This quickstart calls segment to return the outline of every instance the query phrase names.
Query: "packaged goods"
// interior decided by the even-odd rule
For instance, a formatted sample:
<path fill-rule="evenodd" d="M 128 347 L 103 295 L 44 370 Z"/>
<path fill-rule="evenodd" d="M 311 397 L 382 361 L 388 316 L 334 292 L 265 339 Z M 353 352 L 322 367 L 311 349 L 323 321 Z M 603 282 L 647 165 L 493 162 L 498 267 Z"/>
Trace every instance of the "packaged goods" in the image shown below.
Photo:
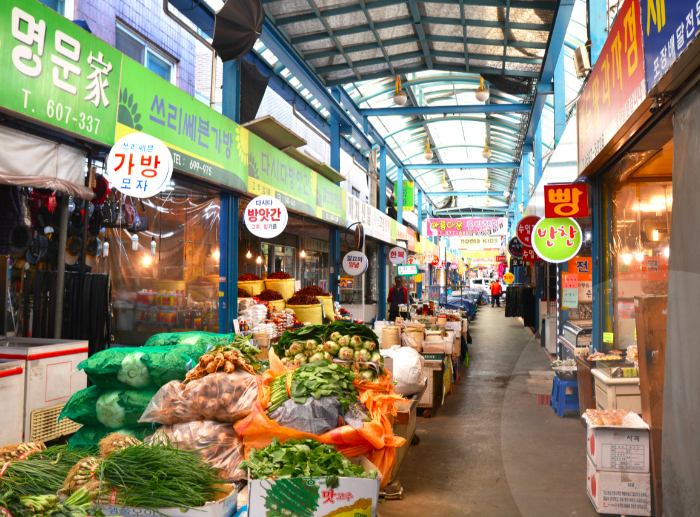
<path fill-rule="evenodd" d="M 95 385 L 75 393 L 64 407 L 59 416 L 58 421 L 64 418 L 68 418 L 73 421 L 84 425 L 93 426 L 101 425 L 111 429 L 117 429 L 138 424 L 139 419 L 148 405 L 155 392 L 151 391 L 116 390 L 103 390 Z"/>

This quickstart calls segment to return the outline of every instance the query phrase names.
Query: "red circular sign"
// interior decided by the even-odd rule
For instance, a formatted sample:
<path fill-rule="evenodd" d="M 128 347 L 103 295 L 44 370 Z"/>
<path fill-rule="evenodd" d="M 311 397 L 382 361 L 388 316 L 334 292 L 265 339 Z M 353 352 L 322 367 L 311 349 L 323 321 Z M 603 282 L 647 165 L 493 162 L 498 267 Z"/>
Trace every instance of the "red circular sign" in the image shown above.
<path fill-rule="evenodd" d="M 434 266 L 438 266 L 440 262 L 439 257 L 433 255 L 433 260 L 432 258 L 431 265 Z"/>
<path fill-rule="evenodd" d="M 535 226 L 540 219 L 539 217 L 535 216 L 527 216 L 518 223 L 516 231 L 518 240 L 525 246 L 532 247 L 532 242 L 531 238 L 532 232 Z"/>
<path fill-rule="evenodd" d="M 522 260 L 525 262 L 532 262 L 530 263 L 542 261 L 542 260 L 537 254 L 533 248 L 528 246 L 523 246 L 523 253 Z"/>

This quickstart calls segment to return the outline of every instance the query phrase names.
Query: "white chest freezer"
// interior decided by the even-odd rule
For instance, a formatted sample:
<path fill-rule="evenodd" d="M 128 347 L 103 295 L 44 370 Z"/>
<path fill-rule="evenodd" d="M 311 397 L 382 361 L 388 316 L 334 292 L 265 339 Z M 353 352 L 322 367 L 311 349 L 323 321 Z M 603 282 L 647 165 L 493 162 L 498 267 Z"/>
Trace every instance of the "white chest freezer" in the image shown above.
<path fill-rule="evenodd" d="M 74 393 L 87 387 L 87 378 L 84 372 L 76 370 L 76 366 L 88 357 L 88 341 L 23 338 L 9 338 L 5 341 L 0 341 L 0 359 L 24 362 L 25 381 L 23 441 L 46 441 L 74 432 L 80 426 L 65 419 L 58 426 L 57 418 L 62 408 Z"/>
<path fill-rule="evenodd" d="M 0 428 L 0 446 L 21 442 L 23 437 L 24 421 L 25 375 L 25 361 L 15 360 L 0 360 L 0 400 L 2 400 L 2 416 L 3 424 Z"/>

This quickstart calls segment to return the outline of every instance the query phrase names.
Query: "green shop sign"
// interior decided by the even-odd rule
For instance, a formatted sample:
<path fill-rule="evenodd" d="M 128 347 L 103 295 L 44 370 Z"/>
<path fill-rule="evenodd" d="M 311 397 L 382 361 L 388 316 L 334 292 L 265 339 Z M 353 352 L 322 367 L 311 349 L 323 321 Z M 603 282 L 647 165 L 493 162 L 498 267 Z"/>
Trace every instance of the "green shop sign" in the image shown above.
<path fill-rule="evenodd" d="M 346 226 L 346 204 L 347 202 L 345 190 L 323 176 L 317 175 L 317 182 L 316 211 L 316 217 L 325 221 L 341 226 Z"/>
<path fill-rule="evenodd" d="M 122 59 L 120 52 L 36 0 L 5 0 L 0 3 L 0 69 L 2 73 L 2 87 L 0 91 L 0 104 L 3 110 L 84 139 L 107 145 L 114 144 Z"/>
<path fill-rule="evenodd" d="M 415 276 L 419 274 L 418 267 L 417 265 L 397 265 L 397 276 Z"/>
<path fill-rule="evenodd" d="M 535 226 L 532 233 L 532 241 L 533 247 L 538 256 L 545 261 L 552 263 L 560 263 L 565 262 L 577 255 L 582 245 L 582 233 L 579 225 L 573 218 L 542 218 Z"/>
<path fill-rule="evenodd" d="M 414 181 L 404 181 L 403 184 L 402 194 L 403 196 L 403 210 L 411 212 L 414 211 Z"/>
<path fill-rule="evenodd" d="M 117 139 L 130 133 L 139 132 L 146 133 L 163 141 L 171 151 L 175 168 L 223 185 L 245 191 L 248 185 L 248 172 L 245 165 L 248 155 L 249 132 L 245 129 L 126 56 L 123 60 L 122 86 L 119 97 L 119 109 L 117 129 Z"/>

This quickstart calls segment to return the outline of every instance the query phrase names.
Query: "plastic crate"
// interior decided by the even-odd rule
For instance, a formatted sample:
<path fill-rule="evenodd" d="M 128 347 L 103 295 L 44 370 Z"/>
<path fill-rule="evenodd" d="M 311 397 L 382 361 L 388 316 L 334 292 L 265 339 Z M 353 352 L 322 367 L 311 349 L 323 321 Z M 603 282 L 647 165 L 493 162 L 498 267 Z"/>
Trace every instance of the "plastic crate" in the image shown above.
<path fill-rule="evenodd" d="M 29 441 L 33 442 L 38 441 L 44 442 L 74 433 L 81 427 L 81 424 L 76 423 L 67 418 L 62 419 L 59 425 L 57 421 L 60 414 L 65 404 L 60 404 L 53 406 L 36 410 L 31 413 L 30 422 L 30 434 Z"/>

